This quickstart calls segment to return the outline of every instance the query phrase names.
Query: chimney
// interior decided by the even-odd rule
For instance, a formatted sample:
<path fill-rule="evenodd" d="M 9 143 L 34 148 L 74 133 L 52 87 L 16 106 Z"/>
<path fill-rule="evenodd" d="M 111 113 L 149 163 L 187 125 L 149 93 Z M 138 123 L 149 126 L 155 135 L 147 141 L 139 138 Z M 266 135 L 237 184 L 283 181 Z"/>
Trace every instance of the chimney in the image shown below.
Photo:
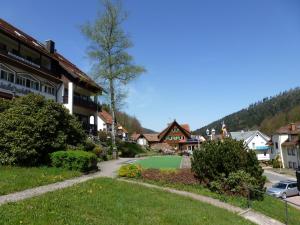
<path fill-rule="evenodd" d="M 47 50 L 50 54 L 53 54 L 55 51 L 55 42 L 51 40 L 47 40 L 46 42 L 45 40 L 45 46 Z"/>
<path fill-rule="evenodd" d="M 291 131 L 295 131 L 296 130 L 296 126 L 295 123 L 290 123 L 290 129 Z"/>

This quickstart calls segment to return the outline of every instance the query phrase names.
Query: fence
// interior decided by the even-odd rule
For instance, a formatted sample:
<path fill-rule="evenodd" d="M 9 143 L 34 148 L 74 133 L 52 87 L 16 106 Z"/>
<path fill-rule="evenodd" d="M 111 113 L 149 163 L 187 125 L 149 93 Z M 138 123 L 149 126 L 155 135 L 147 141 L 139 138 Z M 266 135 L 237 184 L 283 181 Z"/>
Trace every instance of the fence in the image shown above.
<path fill-rule="evenodd" d="M 264 215 L 272 214 L 274 218 L 274 212 L 276 212 L 277 220 L 284 222 L 284 224 L 289 225 L 300 225 L 300 200 L 299 201 L 299 204 L 290 201 L 289 198 L 284 199 L 278 198 L 274 196 L 266 194 L 266 193 L 259 190 L 248 187 L 248 193 L 247 204 L 248 208 L 252 208 L 255 210 L 260 207 L 260 211 L 264 211 Z M 254 192 L 263 194 L 264 198 L 264 202 L 266 201 L 270 204 L 266 205 L 260 205 L 260 201 L 254 200 L 251 199 L 252 193 Z M 263 208 L 261 207 L 265 207 L 265 209 Z M 298 196 L 299 199 L 300 199 L 300 197 Z"/>

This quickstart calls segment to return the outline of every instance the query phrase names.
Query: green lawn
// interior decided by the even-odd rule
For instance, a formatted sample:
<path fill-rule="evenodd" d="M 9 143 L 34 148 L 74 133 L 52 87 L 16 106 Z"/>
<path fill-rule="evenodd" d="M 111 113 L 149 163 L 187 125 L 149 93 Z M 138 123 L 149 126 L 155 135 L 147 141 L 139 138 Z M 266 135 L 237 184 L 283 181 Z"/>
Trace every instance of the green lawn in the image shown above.
<path fill-rule="evenodd" d="M 247 225 L 251 223 L 237 215 L 222 209 L 184 197 L 154 189 L 147 188 L 139 185 L 128 183 L 107 178 L 101 178 L 93 180 L 65 189 L 49 193 L 38 197 L 15 203 L 6 204 L 0 207 L 0 224 L 10 225 L 21 224 L 50 225 L 79 224 L 123 225 L 127 224 L 142 225 L 151 225 L 155 224 L 164 225 L 233 225 Z"/>
<path fill-rule="evenodd" d="M 202 195 L 207 196 L 218 199 L 222 201 L 242 208 L 246 208 L 248 204 L 247 199 L 240 197 L 236 197 L 218 194 L 210 191 L 210 190 L 199 185 L 194 185 L 174 184 L 163 182 L 158 182 L 154 181 L 144 180 L 144 182 L 155 184 L 160 186 L 164 186 L 195 193 Z M 255 210 L 271 217 L 282 222 L 285 222 L 285 203 L 280 200 L 267 195 L 266 194 L 263 201 L 251 201 L 251 207 Z M 288 206 L 288 219 L 290 225 L 299 225 L 300 217 L 300 211 L 291 206 Z"/>
<path fill-rule="evenodd" d="M 180 156 L 153 156 L 145 159 L 139 160 L 134 164 L 139 164 L 145 169 L 151 168 L 158 169 L 174 169 L 179 168 L 181 163 L 182 157 Z"/>
<path fill-rule="evenodd" d="M 47 184 L 61 181 L 70 178 L 81 175 L 81 173 L 76 171 L 69 171 L 64 169 L 48 167 L 32 167 L 28 168 L 16 167 L 0 166 L 0 195 L 2 195 L 10 193 L 15 192 L 34 187 Z"/>

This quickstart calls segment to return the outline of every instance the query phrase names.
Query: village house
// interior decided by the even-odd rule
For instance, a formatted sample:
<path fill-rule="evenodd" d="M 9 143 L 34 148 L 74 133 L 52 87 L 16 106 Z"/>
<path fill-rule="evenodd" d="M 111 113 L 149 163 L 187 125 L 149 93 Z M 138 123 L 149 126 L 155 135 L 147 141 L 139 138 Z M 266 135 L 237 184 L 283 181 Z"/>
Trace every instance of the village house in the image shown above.
<path fill-rule="evenodd" d="M 246 131 L 230 132 L 229 134 L 231 138 L 236 140 L 239 141 L 244 141 L 245 144 L 249 149 L 254 150 L 259 161 L 266 161 L 270 160 L 270 154 L 271 150 L 268 144 L 269 140 L 270 142 L 270 137 L 257 130 L 253 130 L 255 131 Z"/>
<path fill-rule="evenodd" d="M 285 168 L 291 168 L 296 169 L 300 168 L 300 155 L 299 144 L 300 126 L 300 122 L 295 122 L 297 123 L 292 123 L 284 126 L 278 129 L 275 134 L 272 135 L 272 138 L 270 144 L 272 147 L 271 154 L 271 158 L 274 159 L 278 156 L 279 156 L 282 162 L 282 167 Z"/>
<path fill-rule="evenodd" d="M 111 132 L 112 132 L 112 126 L 113 120 L 111 114 L 110 114 L 106 111 L 103 108 L 98 114 L 97 121 L 98 119 L 98 131 Z M 128 132 L 125 127 L 118 123 L 116 123 L 116 133 L 118 137 L 122 140 L 127 141 L 128 139 Z"/>
<path fill-rule="evenodd" d="M 156 144 L 163 143 L 164 143 L 164 147 L 165 149 L 167 145 L 171 149 L 176 151 L 177 152 L 181 152 L 191 150 L 198 148 L 200 144 L 204 141 L 203 137 L 200 139 L 196 138 L 199 136 L 194 137 L 191 133 L 190 128 L 188 124 L 178 124 L 176 120 L 175 119 L 172 123 L 168 124 L 168 125 L 161 133 L 149 134 L 133 134 L 132 139 L 142 146 L 150 146 L 148 147 L 159 146 Z"/>
<path fill-rule="evenodd" d="M 90 133 L 97 133 L 97 116 L 100 109 L 97 96 L 102 94 L 102 88 L 95 83 L 92 79 L 64 57 L 56 51 L 55 42 L 51 40 L 42 43 L 20 30 L 0 18 L 0 97 L 10 99 L 30 93 L 42 94 L 45 98 L 53 100 L 62 104 L 68 109 L 70 113 L 76 115 L 81 122 L 86 131 Z"/>

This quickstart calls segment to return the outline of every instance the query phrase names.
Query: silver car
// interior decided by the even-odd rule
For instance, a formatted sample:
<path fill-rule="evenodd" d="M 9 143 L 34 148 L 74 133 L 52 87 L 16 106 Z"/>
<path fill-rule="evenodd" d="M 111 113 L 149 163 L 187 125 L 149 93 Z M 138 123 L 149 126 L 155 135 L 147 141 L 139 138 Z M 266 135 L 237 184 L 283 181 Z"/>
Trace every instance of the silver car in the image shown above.
<path fill-rule="evenodd" d="M 270 188 L 267 189 L 267 194 L 278 198 L 282 198 L 284 199 L 288 197 L 298 195 L 300 194 L 297 185 L 297 181 L 287 180 L 285 181 L 281 181 L 275 184 Z"/>

